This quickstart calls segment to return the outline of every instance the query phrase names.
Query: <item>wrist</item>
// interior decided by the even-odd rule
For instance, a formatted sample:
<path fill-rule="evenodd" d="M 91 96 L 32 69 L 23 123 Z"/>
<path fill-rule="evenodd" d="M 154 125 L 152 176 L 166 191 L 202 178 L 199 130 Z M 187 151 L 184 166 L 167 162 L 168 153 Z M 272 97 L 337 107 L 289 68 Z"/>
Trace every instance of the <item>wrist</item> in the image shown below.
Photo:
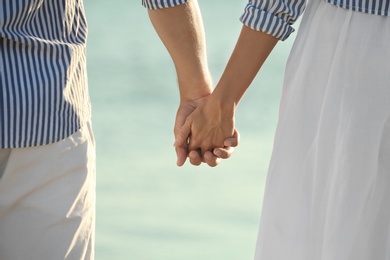
<path fill-rule="evenodd" d="M 210 104 L 214 104 L 214 108 L 219 110 L 222 115 L 227 115 L 234 116 L 235 110 L 237 106 L 238 102 L 235 101 L 229 94 L 230 93 L 225 93 L 224 91 L 220 91 L 216 88 L 212 94 L 210 96 L 208 101 Z"/>
<path fill-rule="evenodd" d="M 235 110 L 242 96 L 241 92 L 238 92 L 236 88 L 233 87 L 235 86 L 230 86 L 230 84 L 226 84 L 219 82 L 215 89 L 214 90 L 211 96 L 216 102 L 220 104 L 221 107 L 234 109 Z"/>
<path fill-rule="evenodd" d="M 197 76 L 188 77 L 182 78 L 184 79 L 179 78 L 178 81 L 180 92 L 180 100 L 183 101 L 193 101 L 202 98 L 211 94 L 213 90 L 212 81 L 211 76 L 208 74 L 207 76 L 203 76 L 195 77 Z"/>

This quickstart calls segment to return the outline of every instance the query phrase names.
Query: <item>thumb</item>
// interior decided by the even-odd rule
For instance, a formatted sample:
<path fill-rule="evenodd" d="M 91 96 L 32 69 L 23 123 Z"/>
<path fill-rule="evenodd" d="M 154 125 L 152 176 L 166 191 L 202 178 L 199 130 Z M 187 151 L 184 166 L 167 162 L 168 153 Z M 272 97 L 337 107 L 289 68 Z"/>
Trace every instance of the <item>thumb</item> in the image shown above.
<path fill-rule="evenodd" d="M 240 135 L 237 129 L 234 129 L 234 133 L 232 137 L 228 138 L 224 141 L 224 145 L 228 147 L 234 147 L 238 146 L 238 145 L 240 141 Z"/>
<path fill-rule="evenodd" d="M 191 128 L 189 123 L 186 121 L 184 125 L 183 125 L 178 133 L 175 137 L 174 147 L 180 147 L 186 144 L 187 142 L 187 140 L 191 132 Z"/>
<path fill-rule="evenodd" d="M 182 166 L 183 166 L 187 158 L 187 149 L 184 147 L 175 147 L 177 158 L 177 166 L 181 167 Z"/>

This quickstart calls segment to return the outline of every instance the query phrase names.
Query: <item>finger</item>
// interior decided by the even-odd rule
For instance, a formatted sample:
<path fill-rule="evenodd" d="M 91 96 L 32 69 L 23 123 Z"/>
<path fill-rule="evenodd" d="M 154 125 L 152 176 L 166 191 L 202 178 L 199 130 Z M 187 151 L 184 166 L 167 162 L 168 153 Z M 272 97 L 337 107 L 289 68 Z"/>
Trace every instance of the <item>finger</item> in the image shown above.
<path fill-rule="evenodd" d="M 190 150 L 189 157 L 190 163 L 193 165 L 198 166 L 202 163 L 202 159 L 200 155 L 196 150 L 192 150 L 191 152 Z"/>
<path fill-rule="evenodd" d="M 177 158 L 177 166 L 181 167 L 182 166 L 183 166 L 187 158 L 187 152 L 186 147 L 185 149 L 182 145 L 182 147 L 175 147 Z"/>
<path fill-rule="evenodd" d="M 208 151 L 207 150 L 204 154 L 204 159 L 207 164 L 211 167 L 215 167 L 216 166 L 220 163 L 220 159 L 218 157 L 214 156 L 214 154 L 212 152 Z"/>
<path fill-rule="evenodd" d="M 217 157 L 223 159 L 228 159 L 234 152 L 234 147 L 225 147 L 223 148 L 216 148 L 213 150 L 213 154 Z"/>
<path fill-rule="evenodd" d="M 240 135 L 237 129 L 235 129 L 234 132 L 233 137 L 232 137 L 225 139 L 224 144 L 225 146 L 230 147 L 234 147 L 238 146 L 240 139 Z"/>
<path fill-rule="evenodd" d="M 191 132 L 190 124 L 185 123 L 181 128 L 179 132 L 175 137 L 174 147 L 179 147 L 185 145 L 187 142 L 187 140 Z"/>

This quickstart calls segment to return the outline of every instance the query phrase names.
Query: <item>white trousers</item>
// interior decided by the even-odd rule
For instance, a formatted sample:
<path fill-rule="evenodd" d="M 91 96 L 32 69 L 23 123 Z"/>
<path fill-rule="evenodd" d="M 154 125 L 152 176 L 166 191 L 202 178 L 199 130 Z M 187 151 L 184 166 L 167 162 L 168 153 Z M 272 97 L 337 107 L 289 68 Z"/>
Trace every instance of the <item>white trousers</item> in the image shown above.
<path fill-rule="evenodd" d="M 0 149 L 0 260 L 51 260 L 70 259 L 74 260 L 93 259 L 94 255 L 95 201 L 95 145 L 90 123 L 66 139 L 56 143 L 39 147 L 8 149 Z"/>

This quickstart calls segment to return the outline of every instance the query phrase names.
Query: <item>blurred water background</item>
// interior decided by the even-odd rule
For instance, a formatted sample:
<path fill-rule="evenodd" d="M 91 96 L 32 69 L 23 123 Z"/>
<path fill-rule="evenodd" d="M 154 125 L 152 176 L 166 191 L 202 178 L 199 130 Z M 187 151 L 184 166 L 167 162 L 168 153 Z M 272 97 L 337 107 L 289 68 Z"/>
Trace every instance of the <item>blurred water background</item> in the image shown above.
<path fill-rule="evenodd" d="M 241 135 L 241 142 L 233 157 L 214 169 L 205 165 L 194 167 L 188 164 L 179 169 L 175 164 L 176 158 L 173 146 L 173 123 L 179 99 L 173 64 L 151 25 L 147 13 L 140 0 L 84 0 L 89 23 L 88 63 L 90 90 L 93 107 L 93 123 L 97 144 L 98 166 L 97 197 L 97 226 L 96 259 L 167 260 L 242 260 L 253 258 L 267 169 L 277 120 L 279 102 L 285 63 L 293 40 L 293 36 L 277 46 L 239 105 L 236 116 L 236 123 Z M 206 30 L 210 68 L 215 82 L 219 79 L 235 43 L 242 26 L 239 19 L 247 0 L 228 1 L 224 0 L 211 1 L 199 0 Z"/>

